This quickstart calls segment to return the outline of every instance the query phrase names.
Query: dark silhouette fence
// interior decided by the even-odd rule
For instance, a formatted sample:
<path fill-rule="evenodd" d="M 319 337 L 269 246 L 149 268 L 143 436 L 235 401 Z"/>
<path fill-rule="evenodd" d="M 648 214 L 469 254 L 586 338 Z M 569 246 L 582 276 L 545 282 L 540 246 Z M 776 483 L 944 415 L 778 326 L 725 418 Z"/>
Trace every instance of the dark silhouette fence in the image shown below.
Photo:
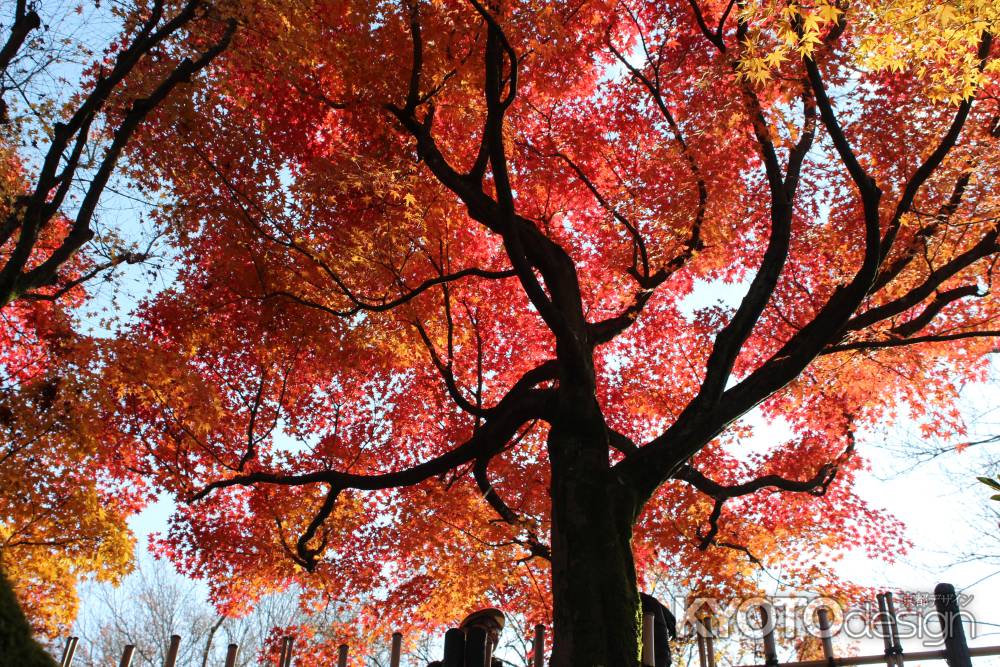
<path fill-rule="evenodd" d="M 777 653 L 774 610 L 770 603 L 760 606 L 764 663 L 745 667 L 841 667 L 884 664 L 888 667 L 904 667 L 906 661 L 946 660 L 948 667 L 972 667 L 972 657 L 1000 656 L 1000 646 L 969 648 L 962 623 L 963 616 L 954 586 L 940 583 L 935 590 L 935 607 L 942 629 L 943 649 L 904 653 L 899 632 L 895 604 L 891 593 L 877 594 L 878 609 L 877 620 L 880 625 L 885 650 L 882 654 L 838 657 L 834 653 L 830 614 L 827 609 L 818 609 L 817 614 L 824 659 L 780 663 Z M 444 635 L 443 659 L 435 664 L 444 667 L 490 667 L 496 646 L 484 628 L 468 627 L 463 629 L 451 628 Z M 717 638 L 711 618 L 705 618 L 697 630 L 698 658 L 700 667 L 716 667 L 715 644 Z M 643 618 L 643 646 L 641 660 L 643 666 L 654 666 L 653 615 L 649 614 Z M 532 667 L 543 667 L 545 651 L 545 629 L 541 624 L 534 627 Z M 275 667 L 292 667 L 294 658 L 294 637 L 283 637 L 274 663 Z M 401 667 L 403 634 L 396 632 L 391 636 L 390 667 Z M 78 637 L 69 637 L 59 662 L 60 667 L 72 667 L 78 641 Z M 170 639 L 164 667 L 178 667 L 176 663 L 181 637 L 173 634 Z M 337 667 L 347 667 L 351 651 L 345 643 L 338 647 Z M 238 655 L 238 645 L 229 644 L 224 667 L 235 667 Z M 118 667 L 130 667 L 135 649 L 134 645 L 126 645 Z"/>
<path fill-rule="evenodd" d="M 454 628 L 447 631 L 445 635 L 443 660 L 439 663 L 444 667 L 489 667 L 496 648 L 483 628 L 472 627 L 464 630 Z M 294 658 L 294 637 L 286 636 L 281 641 L 273 665 L 277 667 L 292 667 Z M 532 667 L 543 667 L 545 647 L 544 626 L 538 624 L 534 629 Z M 390 667 L 401 667 L 403 634 L 396 632 L 391 635 L 390 656 Z M 60 667 L 72 667 L 78 643 L 78 637 L 69 637 L 58 663 Z M 181 639 L 180 635 L 171 635 L 163 667 L 178 667 L 177 660 Z M 237 644 L 228 644 L 224 667 L 236 667 L 239 649 Z M 125 645 L 118 667 L 131 667 L 135 645 Z M 349 658 L 349 645 L 341 644 L 338 648 L 337 667 L 347 667 Z"/>

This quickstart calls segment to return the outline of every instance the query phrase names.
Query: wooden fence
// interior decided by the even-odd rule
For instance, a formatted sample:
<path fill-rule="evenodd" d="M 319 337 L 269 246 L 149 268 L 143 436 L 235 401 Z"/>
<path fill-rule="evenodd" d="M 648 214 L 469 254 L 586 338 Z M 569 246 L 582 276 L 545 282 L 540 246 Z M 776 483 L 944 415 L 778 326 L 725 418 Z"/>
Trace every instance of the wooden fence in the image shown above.
<path fill-rule="evenodd" d="M 935 590 L 935 606 L 943 631 L 943 649 L 904 653 L 900 639 L 894 602 L 891 592 L 877 595 L 879 611 L 877 615 L 885 648 L 882 654 L 851 657 L 838 657 L 834 654 L 831 621 L 828 610 L 820 609 L 817 613 L 824 659 L 781 663 L 778 659 L 774 628 L 774 608 L 768 603 L 760 608 L 765 663 L 746 667 L 838 667 L 884 664 L 888 667 L 903 667 L 906 661 L 946 660 L 949 667 L 972 667 L 971 658 L 1000 655 L 1000 646 L 968 648 L 956 592 L 951 584 L 939 584 Z M 453 628 L 445 632 L 442 667 L 488 667 L 496 647 L 484 629 L 476 627 L 463 629 Z M 697 635 L 699 667 L 716 667 L 715 636 L 711 619 L 706 619 Z M 646 615 L 643 620 L 643 644 L 641 662 L 643 666 L 654 666 L 654 651 L 653 615 Z M 541 624 L 534 627 L 532 658 L 532 667 L 544 667 L 545 631 Z M 274 663 L 275 667 L 292 667 L 294 656 L 294 637 L 283 637 Z M 390 654 L 390 667 L 401 667 L 403 634 L 396 632 L 391 635 Z M 60 667 L 72 667 L 78 641 L 78 637 L 69 637 L 59 662 Z M 172 635 L 163 667 L 175 667 L 182 637 Z M 239 648 L 236 644 L 229 644 L 224 667 L 235 667 Z M 343 643 L 338 648 L 337 667 L 348 667 L 349 647 Z M 135 649 L 134 645 L 126 645 L 118 667 L 130 667 Z"/>
<path fill-rule="evenodd" d="M 453 628 L 445 632 L 444 647 L 444 656 L 441 664 L 445 667 L 488 666 L 496 647 L 492 644 L 485 630 L 473 627 L 464 630 Z M 286 636 L 280 641 L 274 667 L 292 667 L 294 656 L 294 637 Z M 545 644 L 544 626 L 538 624 L 534 629 L 532 667 L 543 667 Z M 396 632 L 391 635 L 390 654 L 390 667 L 401 667 L 403 634 Z M 69 637 L 67 641 L 58 664 L 62 667 L 72 667 L 78 643 L 78 637 Z M 179 635 L 171 635 L 163 667 L 177 667 L 177 660 L 181 639 Z M 236 667 L 239 648 L 237 644 L 228 644 L 224 667 Z M 125 645 L 118 667 L 131 667 L 135 646 Z M 349 646 L 342 643 L 338 648 L 337 667 L 347 667 L 349 656 Z"/>

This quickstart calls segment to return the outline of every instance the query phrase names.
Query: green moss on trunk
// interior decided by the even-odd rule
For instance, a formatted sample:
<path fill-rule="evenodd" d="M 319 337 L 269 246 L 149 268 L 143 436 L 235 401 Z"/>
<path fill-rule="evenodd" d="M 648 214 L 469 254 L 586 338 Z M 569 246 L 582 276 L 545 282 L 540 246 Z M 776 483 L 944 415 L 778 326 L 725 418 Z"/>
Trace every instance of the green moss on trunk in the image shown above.
<path fill-rule="evenodd" d="M 33 638 L 30 626 L 18 602 L 12 587 L 5 574 L 0 570 L 0 667 L 55 667 L 55 662 L 48 654 Z"/>

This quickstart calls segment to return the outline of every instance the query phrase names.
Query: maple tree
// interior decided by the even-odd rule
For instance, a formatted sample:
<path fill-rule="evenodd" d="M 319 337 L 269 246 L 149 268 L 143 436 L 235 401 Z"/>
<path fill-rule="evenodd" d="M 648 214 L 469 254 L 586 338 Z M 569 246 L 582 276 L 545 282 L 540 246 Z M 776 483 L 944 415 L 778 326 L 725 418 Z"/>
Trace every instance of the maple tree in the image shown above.
<path fill-rule="evenodd" d="M 233 29 L 205 3 L 194 1 L 169 6 L 161 0 L 133 7 L 119 5 L 120 30 L 94 59 L 94 44 L 51 35 L 35 4 L 19 0 L 4 10 L 0 48 L 0 490 L 0 567 L 13 584 L 35 628 L 52 636 L 74 619 L 77 606 L 76 583 L 81 574 L 114 581 L 131 567 L 133 540 L 125 519 L 145 502 L 141 493 L 120 487 L 130 476 L 116 465 L 103 444 L 110 428 L 97 369 L 99 341 L 78 331 L 75 312 L 87 301 L 86 283 L 123 265 L 147 260 L 111 231 L 98 234 L 95 223 L 98 205 L 121 161 L 124 149 L 151 111 L 206 67 L 224 49 Z M 88 64 L 76 89 L 52 92 L 38 82 L 47 75 L 59 82 L 58 70 L 76 59 Z M 194 45 L 186 42 L 192 25 L 216 31 L 215 40 Z M 149 71 L 150 60 L 158 62 L 158 71 Z"/>
<path fill-rule="evenodd" d="M 132 330 L 111 344 L 105 382 L 117 388 L 121 460 L 184 501 L 159 547 L 189 572 L 208 579 L 220 606 L 236 612 L 263 593 L 295 583 L 317 595 L 348 600 L 386 592 L 369 622 L 440 623 L 485 597 L 544 621 L 551 605 L 554 666 L 637 664 L 638 589 L 657 570 L 696 590 L 746 592 L 758 563 L 780 562 L 790 582 L 834 586 L 829 562 L 840 548 L 861 547 L 875 554 L 899 547 L 899 527 L 859 499 L 850 485 L 862 464 L 854 435 L 868 424 L 909 415 L 930 434 L 960 427 L 955 383 L 982 375 L 1000 315 L 991 287 L 1000 234 L 995 183 L 1000 125 L 993 38 L 1000 12 L 991 0 L 932 2 L 720 0 L 545 2 L 313 0 L 279 3 L 257 0 L 232 9 L 242 27 L 217 63 L 223 72 L 179 104 L 156 111 L 131 150 L 140 182 L 172 202 L 160 210 L 181 261 L 176 285 L 145 303 Z M 762 425 L 782 425 L 769 448 L 744 444 Z M 356 618 L 343 636 L 373 627 Z"/>

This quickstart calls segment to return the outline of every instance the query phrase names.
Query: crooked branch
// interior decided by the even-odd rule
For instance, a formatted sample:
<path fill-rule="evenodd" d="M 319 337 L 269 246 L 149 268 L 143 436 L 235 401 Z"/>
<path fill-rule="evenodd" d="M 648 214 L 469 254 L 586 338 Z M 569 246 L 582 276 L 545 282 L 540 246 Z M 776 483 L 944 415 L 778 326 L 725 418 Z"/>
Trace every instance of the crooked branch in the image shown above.
<path fill-rule="evenodd" d="M 708 520 L 709 530 L 703 533 L 699 527 L 698 533 L 700 550 L 705 550 L 715 541 L 720 529 L 719 521 L 725 503 L 732 498 L 750 495 L 767 488 L 772 488 L 788 492 L 807 493 L 818 497 L 824 495 L 835 478 L 840 467 L 854 451 L 854 440 L 852 436 L 845 450 L 835 461 L 822 465 L 811 478 L 804 480 L 793 480 L 775 474 L 765 475 L 744 483 L 729 485 L 723 485 L 709 478 L 689 464 L 683 465 L 674 475 L 674 479 L 685 481 L 707 495 L 713 498 L 715 502 Z"/>

